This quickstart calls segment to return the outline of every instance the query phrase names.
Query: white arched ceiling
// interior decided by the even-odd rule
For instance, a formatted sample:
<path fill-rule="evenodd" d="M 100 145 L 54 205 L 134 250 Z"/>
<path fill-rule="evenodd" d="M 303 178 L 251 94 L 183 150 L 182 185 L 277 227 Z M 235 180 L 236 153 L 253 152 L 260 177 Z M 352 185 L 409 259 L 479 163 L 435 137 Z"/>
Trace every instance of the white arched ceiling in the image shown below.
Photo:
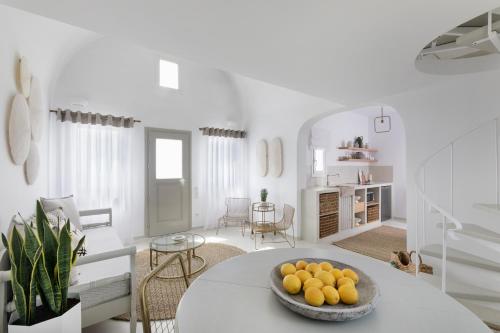
<path fill-rule="evenodd" d="M 362 1 L 319 0 L 314 2 L 282 0 L 228 1 L 221 0 L 205 1 L 187 0 L 182 2 L 170 0 L 153 1 L 115 0 L 78 0 L 61 2 L 57 0 L 0 0 L 6 4 L 31 11 L 103 34 L 123 38 L 147 47 L 205 64 L 345 104 L 364 101 L 424 86 L 434 81 L 447 78 L 429 76 L 417 71 L 414 64 L 415 56 L 429 40 L 468 19 L 500 5 L 500 0 L 457 1 L 453 0 L 429 1 L 414 1 L 384 0 Z"/>

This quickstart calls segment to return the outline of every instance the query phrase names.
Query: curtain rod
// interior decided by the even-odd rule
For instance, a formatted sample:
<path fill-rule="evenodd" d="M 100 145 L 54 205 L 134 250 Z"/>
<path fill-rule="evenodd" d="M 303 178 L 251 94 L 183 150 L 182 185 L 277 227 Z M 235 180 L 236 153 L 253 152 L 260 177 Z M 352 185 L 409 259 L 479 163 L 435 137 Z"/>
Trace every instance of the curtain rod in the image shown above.
<path fill-rule="evenodd" d="M 51 113 L 56 113 L 59 111 L 57 110 L 51 109 L 48 111 Z M 141 120 L 138 120 L 134 119 L 134 121 L 133 119 L 134 123 L 141 123 Z M 67 109 L 65 110 L 59 110 L 60 111 L 73 111 L 68 109 Z M 81 112 L 84 113 L 86 112 Z M 111 116 L 114 117 L 116 116 Z"/>
<path fill-rule="evenodd" d="M 220 128 L 207 127 L 206 127 L 199 128 L 203 135 L 212 136 L 228 137 L 237 138 L 245 138 L 247 133 L 243 130 L 235 130 Z"/>

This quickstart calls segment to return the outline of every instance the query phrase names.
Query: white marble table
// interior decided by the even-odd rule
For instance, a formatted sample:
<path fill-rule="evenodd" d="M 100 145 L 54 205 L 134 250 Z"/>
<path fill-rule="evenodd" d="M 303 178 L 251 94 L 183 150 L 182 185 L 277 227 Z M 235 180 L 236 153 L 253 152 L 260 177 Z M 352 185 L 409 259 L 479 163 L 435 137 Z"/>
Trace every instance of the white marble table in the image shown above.
<path fill-rule="evenodd" d="M 255 252 L 230 259 L 213 267 L 199 277 L 189 288 L 179 304 L 176 320 L 178 333 L 230 333 L 280 332 L 293 333 L 315 332 L 384 333 L 402 332 L 409 333 L 445 332 L 456 333 L 491 333 L 490 329 L 471 312 L 453 299 L 432 286 L 421 280 L 399 271 L 380 261 L 331 246 L 332 250 L 318 249 L 283 249 Z M 381 292 L 381 298 L 375 311 L 360 319 L 347 322 L 325 322 L 308 319 L 292 312 L 279 303 L 269 286 L 269 275 L 272 268 L 277 264 L 285 260 L 308 257 L 327 258 L 348 263 L 363 270 L 377 281 Z"/>

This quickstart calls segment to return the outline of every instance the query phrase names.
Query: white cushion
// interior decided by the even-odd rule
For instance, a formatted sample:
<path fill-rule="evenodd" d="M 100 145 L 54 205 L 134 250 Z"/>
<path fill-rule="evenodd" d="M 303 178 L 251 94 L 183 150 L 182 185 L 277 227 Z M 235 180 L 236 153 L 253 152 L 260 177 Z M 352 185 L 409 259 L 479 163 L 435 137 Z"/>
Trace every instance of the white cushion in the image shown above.
<path fill-rule="evenodd" d="M 103 279 L 104 278 L 113 277 L 130 272 L 129 257 L 125 256 L 124 257 L 120 257 L 84 265 L 78 266 L 78 284 L 80 285 Z M 90 229 L 84 231 L 87 256 L 101 253 L 113 250 L 122 249 L 123 245 L 116 231 L 113 227 L 101 227 Z"/>
<path fill-rule="evenodd" d="M 77 228 L 81 230 L 82 228 L 81 226 L 79 212 L 77 208 L 72 194 L 71 196 L 60 198 L 41 198 L 41 203 L 44 210 L 46 212 L 52 211 L 58 208 L 61 208 L 65 216 L 70 219 L 70 222 L 74 224 Z"/>

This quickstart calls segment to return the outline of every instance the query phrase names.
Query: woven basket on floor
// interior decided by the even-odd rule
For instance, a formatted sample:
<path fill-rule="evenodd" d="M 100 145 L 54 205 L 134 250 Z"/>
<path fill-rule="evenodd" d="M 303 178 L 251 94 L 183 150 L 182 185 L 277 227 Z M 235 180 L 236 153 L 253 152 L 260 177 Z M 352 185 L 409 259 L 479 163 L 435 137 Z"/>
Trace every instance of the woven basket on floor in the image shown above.
<path fill-rule="evenodd" d="M 415 274 L 416 272 L 416 264 L 412 260 L 412 254 L 417 252 L 413 251 L 409 252 L 405 251 L 395 251 L 391 253 L 391 258 L 390 262 L 392 266 L 400 270 L 408 273 Z M 433 275 L 433 267 L 423 263 L 423 262 L 421 257 L 419 253 L 419 272 L 430 274 Z"/>

